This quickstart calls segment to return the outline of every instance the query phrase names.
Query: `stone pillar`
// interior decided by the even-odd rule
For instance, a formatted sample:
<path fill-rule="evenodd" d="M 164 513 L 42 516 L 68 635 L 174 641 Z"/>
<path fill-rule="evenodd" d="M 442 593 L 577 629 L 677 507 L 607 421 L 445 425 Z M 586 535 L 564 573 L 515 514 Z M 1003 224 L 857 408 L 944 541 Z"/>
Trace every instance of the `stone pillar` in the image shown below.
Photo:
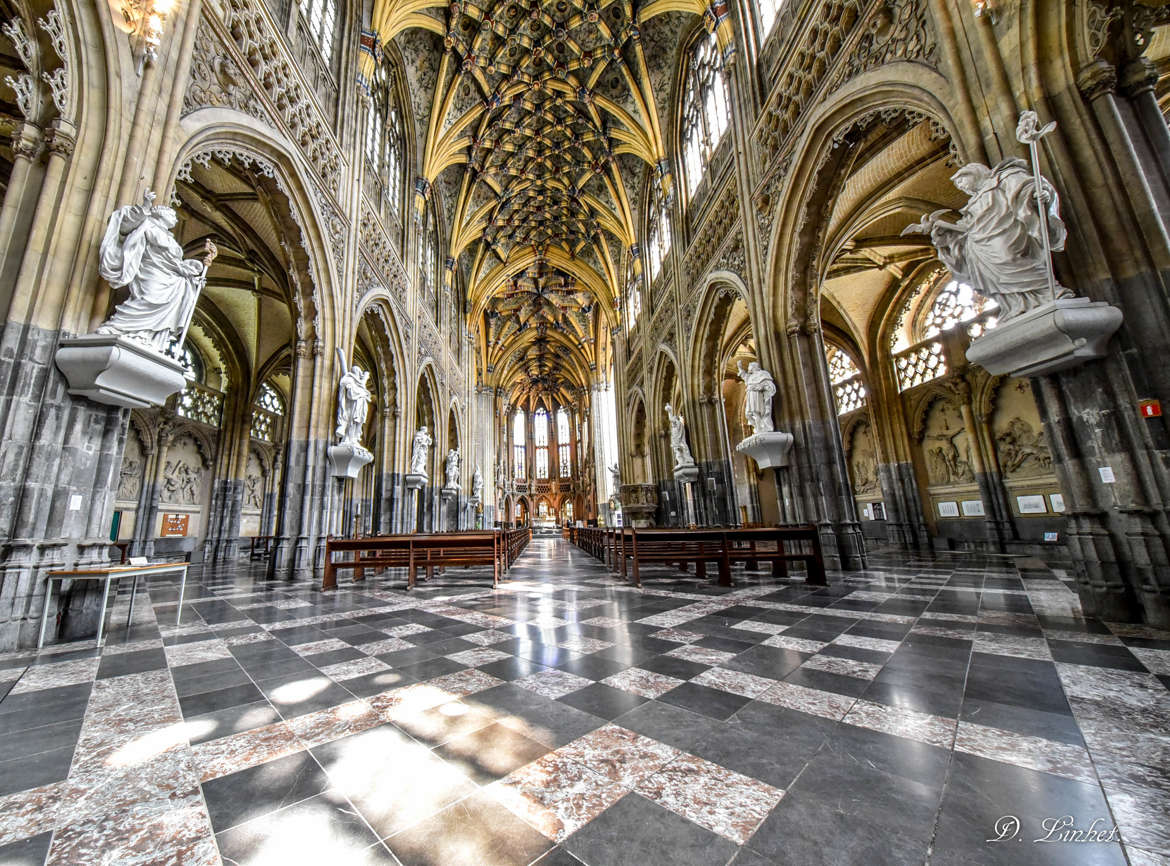
<path fill-rule="evenodd" d="M 787 468 L 777 471 L 781 517 L 786 521 L 812 522 L 818 525 L 827 566 L 831 568 L 856 569 L 866 567 L 866 553 L 846 464 L 842 439 L 829 379 L 825 354 L 819 323 L 811 322 L 806 325 L 795 323 L 788 328 L 784 354 L 789 360 L 785 378 L 788 388 L 778 382 L 778 396 L 783 395 L 781 411 L 784 421 L 778 428 L 790 425 L 795 439 Z"/>
<path fill-rule="evenodd" d="M 314 435 L 317 424 L 317 409 L 314 395 L 324 377 L 321 344 L 299 339 L 296 345 L 293 375 L 293 399 L 290 403 L 290 432 L 281 479 L 279 516 L 273 553 L 269 561 L 269 572 L 272 577 L 311 577 L 314 571 L 319 529 L 328 518 L 328 469 L 327 450 L 329 442 Z"/>

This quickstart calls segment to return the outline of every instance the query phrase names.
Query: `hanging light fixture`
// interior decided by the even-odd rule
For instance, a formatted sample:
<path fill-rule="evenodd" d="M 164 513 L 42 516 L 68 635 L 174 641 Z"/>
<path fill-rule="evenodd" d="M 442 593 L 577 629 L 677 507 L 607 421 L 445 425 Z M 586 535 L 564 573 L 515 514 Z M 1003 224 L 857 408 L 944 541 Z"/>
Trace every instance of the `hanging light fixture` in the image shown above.
<path fill-rule="evenodd" d="M 123 15 L 130 30 L 131 44 L 138 56 L 137 73 L 141 75 L 147 63 L 156 61 L 166 19 L 174 10 L 175 0 L 126 0 L 122 8 Z"/>

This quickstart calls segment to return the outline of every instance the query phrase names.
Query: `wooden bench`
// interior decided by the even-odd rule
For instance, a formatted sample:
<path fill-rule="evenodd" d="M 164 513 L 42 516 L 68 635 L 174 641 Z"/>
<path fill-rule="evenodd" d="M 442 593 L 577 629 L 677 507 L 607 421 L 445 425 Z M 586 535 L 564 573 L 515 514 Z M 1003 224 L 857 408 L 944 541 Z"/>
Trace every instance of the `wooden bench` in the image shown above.
<path fill-rule="evenodd" d="M 131 622 L 139 578 L 178 571 L 181 575 L 176 626 L 180 623 L 188 566 L 186 562 L 173 563 L 160 563 L 132 564 L 72 570 L 57 570 L 48 572 L 46 576 L 46 596 L 41 619 L 37 649 L 43 647 L 50 606 L 52 602 L 52 585 L 54 581 L 77 580 L 96 580 L 104 583 L 96 637 L 98 647 L 103 643 L 104 625 L 108 603 L 110 584 L 126 577 L 132 577 L 133 581 L 127 621 L 127 627 Z"/>
<path fill-rule="evenodd" d="M 354 571 L 354 581 L 364 580 L 366 568 L 381 570 L 389 568 L 408 568 L 410 564 L 410 535 L 402 534 L 361 538 L 330 538 L 326 540 L 325 560 L 322 589 L 334 589 L 337 585 L 336 573 L 341 569 Z M 352 554 L 353 559 L 334 560 L 334 553 Z"/>
<path fill-rule="evenodd" d="M 406 534 L 352 538 L 327 538 L 322 590 L 337 588 L 337 571 L 348 570 L 353 572 L 355 582 L 364 579 L 366 569 L 404 568 L 408 570 L 408 589 L 415 585 L 418 568 L 424 568 L 428 577 L 448 566 L 484 565 L 493 567 L 493 586 L 497 585 L 501 574 L 507 571 L 531 538 L 530 530 L 523 528 L 516 530 Z M 338 553 L 348 558 L 337 559 Z"/>
<path fill-rule="evenodd" d="M 408 590 L 415 586 L 418 569 L 426 568 L 428 578 L 433 575 L 435 569 L 456 566 L 491 566 L 493 570 L 493 587 L 498 585 L 501 571 L 506 570 L 511 563 L 506 554 L 505 540 L 499 532 L 442 533 L 410 536 L 410 547 L 408 567 Z"/>
<path fill-rule="evenodd" d="M 697 577 L 705 578 L 707 562 L 718 565 L 718 584 L 731 587 L 731 565 L 740 561 L 753 568 L 761 561 L 773 563 L 773 576 L 785 577 L 789 562 L 803 563 L 807 570 L 806 582 L 815 585 L 827 585 L 819 536 L 814 525 L 796 525 L 746 529 L 730 528 L 684 529 L 625 529 L 615 532 L 610 568 L 620 572 L 624 580 L 631 575 L 635 586 L 641 586 L 639 565 L 652 563 L 675 564 L 685 571 L 689 563 L 695 563 Z"/>

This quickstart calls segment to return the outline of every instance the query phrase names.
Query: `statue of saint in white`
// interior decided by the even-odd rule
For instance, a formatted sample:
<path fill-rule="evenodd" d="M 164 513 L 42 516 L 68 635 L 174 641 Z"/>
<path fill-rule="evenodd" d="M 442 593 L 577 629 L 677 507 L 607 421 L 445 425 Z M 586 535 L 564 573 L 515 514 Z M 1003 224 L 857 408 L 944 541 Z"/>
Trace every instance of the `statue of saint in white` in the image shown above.
<path fill-rule="evenodd" d="M 665 408 L 670 424 L 670 443 L 674 462 L 676 467 L 690 465 L 694 465 L 694 460 L 686 440 L 685 429 L 685 420 L 681 415 L 675 412 L 672 406 L 668 403 Z"/>
<path fill-rule="evenodd" d="M 619 465 L 616 463 L 609 467 L 609 470 L 615 494 L 620 490 L 621 486 L 620 470 Z"/>
<path fill-rule="evenodd" d="M 472 485 L 472 496 L 477 499 L 481 498 L 484 485 L 484 479 L 480 467 L 477 465 L 473 474 Z"/>
<path fill-rule="evenodd" d="M 343 351 L 338 347 L 337 354 L 342 373 L 339 385 L 336 430 L 340 445 L 362 448 L 361 438 L 372 396 L 367 386 L 370 374 L 357 365 L 347 368 Z"/>
<path fill-rule="evenodd" d="M 737 364 L 738 376 L 745 383 L 746 391 L 744 415 L 754 434 L 774 432 L 772 417 L 772 400 L 776 392 L 774 380 L 770 373 L 762 368 L 757 361 L 751 361 L 745 371 L 741 363 Z"/>
<path fill-rule="evenodd" d="M 959 169 L 950 180 L 969 197 L 956 223 L 942 219 L 947 210 L 936 210 L 902 232 L 929 234 L 940 258 L 956 279 L 968 284 L 977 292 L 999 303 L 1001 324 L 1053 300 L 1073 296 L 1051 276 L 1050 250 L 1063 250 L 1068 232 L 1059 214 L 1059 200 L 1054 186 L 1020 158 L 1006 158 L 992 168 L 974 162 Z M 1040 193 L 1037 197 L 1037 177 Z"/>
<path fill-rule="evenodd" d="M 446 457 L 445 464 L 446 486 L 449 488 L 458 488 L 460 480 L 460 457 L 458 449 L 450 449 Z"/>
<path fill-rule="evenodd" d="M 206 282 L 207 270 L 218 251 L 209 238 L 204 245 L 205 254 L 201 260 L 183 259 L 183 249 L 171 232 L 177 224 L 177 214 L 173 208 L 154 205 L 155 193 L 146 192 L 142 204 L 121 207 L 111 215 L 100 248 L 99 274 L 115 289 L 128 288 L 129 296 L 115 307 L 114 313 L 96 330 L 98 334 L 130 337 L 163 354 L 178 358 L 190 324 L 198 297 Z"/>
<path fill-rule="evenodd" d="M 410 474 L 427 476 L 426 468 L 427 464 L 429 449 L 432 443 L 432 439 L 428 433 L 427 427 L 424 425 L 419 427 L 414 436 L 410 465 Z"/>

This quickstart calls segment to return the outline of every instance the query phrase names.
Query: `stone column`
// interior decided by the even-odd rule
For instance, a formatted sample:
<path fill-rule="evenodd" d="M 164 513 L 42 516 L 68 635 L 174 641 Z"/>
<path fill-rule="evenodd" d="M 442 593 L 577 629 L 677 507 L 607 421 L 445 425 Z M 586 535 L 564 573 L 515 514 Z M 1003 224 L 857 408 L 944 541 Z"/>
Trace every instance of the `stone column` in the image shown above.
<path fill-rule="evenodd" d="M 782 429 L 789 425 L 795 438 L 788 468 L 777 471 L 781 516 L 785 521 L 812 522 L 818 525 L 827 566 L 831 568 L 856 569 L 866 567 L 866 554 L 846 465 L 841 434 L 832 393 L 819 322 L 792 323 L 788 328 L 784 354 L 789 360 L 784 386 L 778 382 L 778 396 L 782 395 Z"/>

